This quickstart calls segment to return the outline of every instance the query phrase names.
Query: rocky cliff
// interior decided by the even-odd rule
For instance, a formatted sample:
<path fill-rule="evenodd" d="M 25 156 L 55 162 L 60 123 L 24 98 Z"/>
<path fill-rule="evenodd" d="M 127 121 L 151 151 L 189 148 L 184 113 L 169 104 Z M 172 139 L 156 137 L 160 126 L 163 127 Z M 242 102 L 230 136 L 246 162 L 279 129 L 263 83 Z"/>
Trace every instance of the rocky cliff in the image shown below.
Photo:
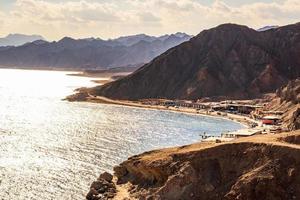
<path fill-rule="evenodd" d="M 284 102 L 289 102 L 293 104 L 299 104 L 300 102 L 300 78 L 297 78 L 297 79 L 290 81 L 287 85 L 280 88 L 276 91 L 276 94 L 278 98 L 279 98 L 281 103 Z"/>
<path fill-rule="evenodd" d="M 132 157 L 115 168 L 115 183 L 111 184 L 112 178 L 106 174 L 101 175 L 98 181 L 94 182 L 86 199 L 92 200 L 99 199 L 124 199 L 173 200 L 177 199 L 188 200 L 197 200 L 201 199 L 210 200 L 232 200 L 236 199 L 247 200 L 293 200 L 300 199 L 300 141 L 300 131 L 297 132 L 284 133 L 276 135 L 264 135 L 245 138 L 231 143 L 217 144 L 209 144 L 201 143 L 175 148 L 151 151 L 137 156 Z"/>
<path fill-rule="evenodd" d="M 282 111 L 284 113 L 283 116 L 283 122 L 286 127 L 290 130 L 295 130 L 300 129 L 300 78 L 296 79 L 288 82 L 288 84 L 280 88 L 276 91 L 276 95 L 274 99 L 271 101 L 267 107 L 268 110 Z"/>
<path fill-rule="evenodd" d="M 244 26 L 232 24 L 224 24 L 212 29 L 203 31 L 189 41 L 171 49 L 156 58 L 132 74 L 124 78 L 94 89 L 93 94 L 116 99 L 128 99 L 132 100 L 150 98 L 187 99 L 197 99 L 203 97 L 225 96 L 235 98 L 250 98 L 258 96 L 263 93 L 273 92 L 284 84 L 289 80 L 299 77 L 300 73 L 300 23 L 259 32 Z"/>

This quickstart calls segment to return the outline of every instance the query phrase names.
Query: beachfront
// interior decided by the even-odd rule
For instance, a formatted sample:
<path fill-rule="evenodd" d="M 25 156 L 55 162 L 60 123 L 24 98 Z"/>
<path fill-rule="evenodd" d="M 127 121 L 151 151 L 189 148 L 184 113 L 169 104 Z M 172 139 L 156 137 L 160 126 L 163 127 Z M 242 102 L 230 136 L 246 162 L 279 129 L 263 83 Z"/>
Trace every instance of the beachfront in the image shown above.
<path fill-rule="evenodd" d="M 196 102 L 180 100 L 176 101 L 163 99 L 149 99 L 137 101 L 119 100 L 115 100 L 100 96 L 95 96 L 87 94 L 84 100 L 91 102 L 109 104 L 113 104 L 127 106 L 131 106 L 140 108 L 164 110 L 194 114 L 228 119 L 243 124 L 246 128 L 236 132 L 228 133 L 222 133 L 218 136 L 213 136 L 205 135 L 205 133 L 199 133 L 202 137 L 204 142 L 225 142 L 242 137 L 246 137 L 260 134 L 279 133 L 286 129 L 281 122 L 279 113 L 274 114 L 272 119 L 268 119 L 268 123 L 266 123 L 266 117 L 269 118 L 272 111 L 264 111 L 265 102 L 257 103 L 257 100 L 228 101 L 212 102 Z"/>

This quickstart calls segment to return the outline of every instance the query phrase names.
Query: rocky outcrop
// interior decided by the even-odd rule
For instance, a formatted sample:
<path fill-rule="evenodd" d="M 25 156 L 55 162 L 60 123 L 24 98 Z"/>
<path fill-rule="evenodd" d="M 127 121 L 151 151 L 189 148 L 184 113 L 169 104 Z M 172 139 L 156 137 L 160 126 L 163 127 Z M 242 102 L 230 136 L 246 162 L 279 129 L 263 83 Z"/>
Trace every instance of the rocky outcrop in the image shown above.
<path fill-rule="evenodd" d="M 288 127 L 291 130 L 296 130 L 300 129 L 300 109 L 299 104 L 293 113 L 289 124 Z"/>
<path fill-rule="evenodd" d="M 94 88 L 93 93 L 100 96 L 104 96 L 115 99 L 127 99 L 131 100 L 153 98 L 182 99 L 198 99 L 204 97 L 225 96 L 233 98 L 252 98 L 264 93 L 273 92 L 287 82 L 300 76 L 300 23 L 296 24 L 260 32 L 254 30 L 247 27 L 233 24 L 225 24 L 209 30 L 205 30 L 187 42 L 180 45 L 169 50 L 141 68 L 134 73 L 126 77 L 99 87 Z"/>
<path fill-rule="evenodd" d="M 115 168 L 115 175 L 118 180 L 116 184 L 119 187 L 125 184 L 131 184 L 128 190 L 130 194 L 130 199 L 155 199 L 170 200 L 179 199 L 232 200 L 236 199 L 249 200 L 267 200 L 284 199 L 289 200 L 300 199 L 300 147 L 299 145 L 300 131 L 291 133 L 283 133 L 278 135 L 258 136 L 251 137 L 238 140 L 232 143 L 216 144 L 207 144 L 201 143 L 175 148 L 151 151 L 137 156 L 132 157 Z"/>
<path fill-rule="evenodd" d="M 267 107 L 268 110 L 282 111 L 284 113 L 283 116 L 283 120 L 284 126 L 285 126 L 290 130 L 295 130 L 300 129 L 300 78 L 299 78 L 289 82 L 287 85 L 280 88 L 276 91 L 276 97 L 271 101 Z"/>
<path fill-rule="evenodd" d="M 106 172 L 99 176 L 98 180 L 93 182 L 90 188 L 90 190 L 86 196 L 86 199 L 89 200 L 106 200 L 111 199 L 115 196 L 116 192 L 116 187 L 114 183 L 112 182 L 113 180 L 113 176 L 110 174 Z"/>
<path fill-rule="evenodd" d="M 299 104 L 300 102 L 300 78 L 297 78 L 297 79 L 290 81 L 287 85 L 280 88 L 276 91 L 276 94 L 279 99 L 280 97 L 280 102 L 290 102 L 293 104 Z"/>

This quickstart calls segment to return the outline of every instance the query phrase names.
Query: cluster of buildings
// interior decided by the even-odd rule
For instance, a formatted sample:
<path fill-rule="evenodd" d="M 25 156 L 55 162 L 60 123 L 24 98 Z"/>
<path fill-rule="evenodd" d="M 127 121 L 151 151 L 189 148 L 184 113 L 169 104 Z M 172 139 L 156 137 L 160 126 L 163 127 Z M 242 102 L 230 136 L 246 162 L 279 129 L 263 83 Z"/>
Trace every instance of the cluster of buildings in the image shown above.
<path fill-rule="evenodd" d="M 152 105 L 156 105 L 170 107 L 182 107 L 198 109 L 204 109 L 214 111 L 219 111 L 232 113 L 237 114 L 245 114 L 247 115 L 259 108 L 263 108 L 263 105 L 258 105 L 250 104 L 250 101 L 232 101 L 210 102 L 201 102 L 197 101 L 179 100 L 154 99 L 147 99 L 142 101 L 143 104 Z"/>
<path fill-rule="evenodd" d="M 225 132 L 220 135 L 222 136 L 216 136 L 202 135 L 202 141 L 207 142 L 224 142 L 233 140 L 239 138 L 247 137 L 255 135 L 262 134 L 263 130 L 260 128 L 254 128 L 252 129 L 242 129 L 235 131 L 229 132 Z"/>
<path fill-rule="evenodd" d="M 281 125 L 281 115 L 284 113 L 277 111 L 264 111 L 264 104 L 258 104 L 251 100 L 247 101 L 232 101 L 210 102 L 191 101 L 181 100 L 152 99 L 147 99 L 142 101 L 143 104 L 150 105 L 179 108 L 179 107 L 188 108 L 205 111 L 206 113 L 210 112 L 225 113 L 237 114 L 241 116 L 249 117 L 257 122 L 252 128 L 239 130 L 238 131 L 222 133 L 221 137 L 215 137 L 207 135 L 202 135 L 203 141 L 227 141 L 238 138 L 267 133 L 275 133 L 281 130 L 280 123 Z"/>
<path fill-rule="evenodd" d="M 182 107 L 198 109 L 209 109 L 210 107 L 208 103 L 204 103 L 196 102 L 188 100 L 175 100 L 157 99 L 144 99 L 146 100 L 142 100 L 142 103 L 146 105 L 167 106 L 165 107 Z"/>
<path fill-rule="evenodd" d="M 260 120 L 264 125 L 276 125 L 280 124 L 281 120 L 281 116 L 282 116 L 284 112 L 280 111 L 266 111 L 262 109 L 256 109 L 251 113 L 251 117 L 256 120 Z"/>

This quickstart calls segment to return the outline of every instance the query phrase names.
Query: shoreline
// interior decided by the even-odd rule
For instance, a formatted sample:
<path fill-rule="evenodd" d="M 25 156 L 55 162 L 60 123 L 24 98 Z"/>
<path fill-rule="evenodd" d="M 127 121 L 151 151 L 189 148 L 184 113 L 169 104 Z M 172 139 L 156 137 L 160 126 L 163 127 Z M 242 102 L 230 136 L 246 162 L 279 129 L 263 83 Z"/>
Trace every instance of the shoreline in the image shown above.
<path fill-rule="evenodd" d="M 136 102 L 129 101 L 115 100 L 100 96 L 94 97 L 88 96 L 85 102 L 96 103 L 105 104 L 109 104 L 122 106 L 138 108 L 144 109 L 157 110 L 158 110 L 181 113 L 195 115 L 200 115 L 200 116 L 216 118 L 228 120 L 241 124 L 245 128 L 251 128 L 250 124 L 252 123 L 256 123 L 258 122 L 246 116 L 243 116 L 229 113 L 221 112 L 214 112 L 210 114 L 207 111 L 203 110 L 197 110 L 193 108 L 185 108 L 181 107 L 177 108 L 171 107 L 147 105 Z M 216 113 L 221 113 L 221 115 L 220 115 Z"/>

